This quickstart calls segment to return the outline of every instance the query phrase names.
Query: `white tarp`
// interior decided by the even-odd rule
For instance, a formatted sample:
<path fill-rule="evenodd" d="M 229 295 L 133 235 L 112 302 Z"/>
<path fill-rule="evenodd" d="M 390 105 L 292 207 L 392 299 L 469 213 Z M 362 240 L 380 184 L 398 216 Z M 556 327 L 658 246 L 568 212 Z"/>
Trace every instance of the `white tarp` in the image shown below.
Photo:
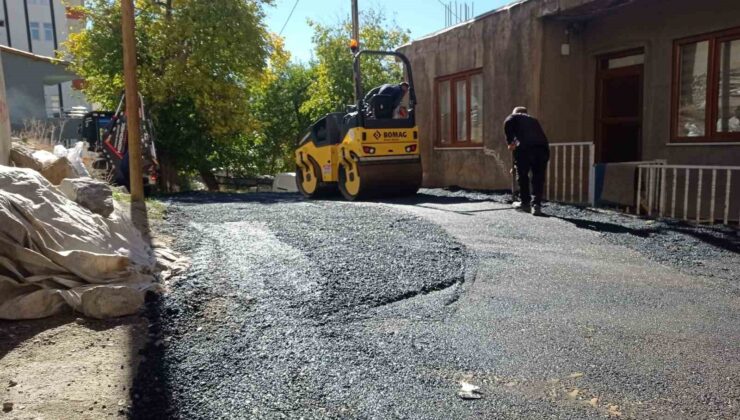
<path fill-rule="evenodd" d="M 154 272 L 158 263 L 151 248 L 127 219 L 114 214 L 108 219 L 92 213 L 67 198 L 37 172 L 31 169 L 0 166 L 0 319 L 28 319 L 46 317 L 62 311 L 69 307 L 90 317 L 101 318 L 120 316 L 135 313 L 143 305 L 145 292 L 158 287 Z"/>

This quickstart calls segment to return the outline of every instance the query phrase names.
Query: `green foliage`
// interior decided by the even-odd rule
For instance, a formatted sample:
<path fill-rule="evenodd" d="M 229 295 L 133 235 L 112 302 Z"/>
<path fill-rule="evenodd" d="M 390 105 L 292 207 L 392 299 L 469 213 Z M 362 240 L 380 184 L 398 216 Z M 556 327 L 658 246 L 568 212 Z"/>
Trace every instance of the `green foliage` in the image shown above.
<path fill-rule="evenodd" d="M 250 93 L 256 80 L 260 79 L 269 51 L 269 39 L 263 23 L 264 14 L 262 8 L 268 0 L 219 0 L 216 8 L 212 0 L 136 0 L 136 27 L 139 86 L 155 123 L 160 154 L 165 162 L 169 162 L 181 171 L 209 171 L 223 163 L 221 156 L 236 153 L 242 146 L 240 142 L 243 134 L 251 130 Z M 123 89 L 122 53 L 119 2 L 111 0 L 90 0 L 84 9 L 88 24 L 85 30 L 71 36 L 67 44 L 73 64 L 73 70 L 86 80 L 85 92 L 89 99 L 111 109 L 115 105 Z"/>
<path fill-rule="evenodd" d="M 294 162 L 292 154 L 299 135 L 310 123 L 308 117 L 299 110 L 308 97 L 308 90 L 311 80 L 312 68 L 289 62 L 289 55 L 284 49 L 282 39 L 273 35 L 271 42 L 271 54 L 265 71 L 250 93 L 253 130 L 242 137 L 242 147 L 241 154 L 248 154 L 250 158 L 238 160 L 239 153 L 229 166 L 234 172 L 242 174 L 273 174 L 280 171 L 293 170 Z"/>
<path fill-rule="evenodd" d="M 264 14 L 262 8 L 273 0 L 136 0 L 136 30 L 139 85 L 155 125 L 161 160 L 181 173 L 206 172 L 221 167 L 236 175 L 251 176 L 292 170 L 294 166 L 292 154 L 299 136 L 313 120 L 353 102 L 352 57 L 348 45 L 351 29 L 349 17 L 335 25 L 311 22 L 316 59 L 307 64 L 292 63 L 279 36 L 268 34 L 263 24 Z M 90 100 L 112 110 L 117 104 L 123 88 L 120 4 L 118 0 L 88 0 L 83 9 L 88 23 L 84 31 L 71 35 L 67 45 L 74 71 L 86 80 L 84 91 Z M 408 32 L 388 20 L 381 11 L 367 10 L 361 16 L 361 47 L 367 49 L 392 50 L 409 41 Z M 403 77 L 400 65 L 388 59 L 370 58 L 361 63 L 365 90 L 384 83 L 398 82 Z"/>
<path fill-rule="evenodd" d="M 349 50 L 349 40 L 351 32 L 351 19 L 347 17 L 337 25 L 331 26 L 315 22 L 309 22 L 314 31 L 313 40 L 317 60 L 313 64 L 315 76 L 310 87 L 310 99 L 303 104 L 302 109 L 312 120 L 334 111 L 343 111 L 346 105 L 354 103 L 354 93 L 352 75 L 352 66 L 353 58 Z M 408 30 L 403 30 L 394 22 L 389 22 L 382 11 L 367 9 L 360 14 L 360 43 L 362 49 L 379 50 L 393 50 L 409 41 Z M 364 92 L 385 83 L 397 83 L 403 79 L 402 67 L 391 58 L 367 56 L 362 59 L 361 68 Z"/>

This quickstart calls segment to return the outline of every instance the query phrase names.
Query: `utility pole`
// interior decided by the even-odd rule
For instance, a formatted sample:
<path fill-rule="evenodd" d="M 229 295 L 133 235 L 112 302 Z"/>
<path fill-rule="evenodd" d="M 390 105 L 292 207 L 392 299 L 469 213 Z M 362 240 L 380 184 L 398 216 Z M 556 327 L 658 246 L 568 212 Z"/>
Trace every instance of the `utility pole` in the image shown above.
<path fill-rule="evenodd" d="M 125 89 L 126 121 L 126 127 L 128 134 L 128 148 L 131 195 L 132 202 L 143 202 L 142 157 L 140 139 L 140 128 L 139 103 L 137 75 L 137 63 L 136 54 L 134 9 L 133 0 L 121 0 L 124 75 Z"/>
<path fill-rule="evenodd" d="M 352 0 L 352 39 L 353 39 L 359 42 L 359 22 L 358 1 L 356 0 Z M 359 44 L 358 47 L 359 49 Z"/>
<path fill-rule="evenodd" d="M 352 17 L 352 42 L 354 46 L 353 53 L 356 53 L 360 51 L 359 28 L 359 23 L 358 0 L 352 0 L 352 11 L 351 9 Z M 357 68 L 353 66 L 353 76 L 355 80 L 355 104 L 360 100 L 359 93 L 359 87 L 360 80 Z"/>

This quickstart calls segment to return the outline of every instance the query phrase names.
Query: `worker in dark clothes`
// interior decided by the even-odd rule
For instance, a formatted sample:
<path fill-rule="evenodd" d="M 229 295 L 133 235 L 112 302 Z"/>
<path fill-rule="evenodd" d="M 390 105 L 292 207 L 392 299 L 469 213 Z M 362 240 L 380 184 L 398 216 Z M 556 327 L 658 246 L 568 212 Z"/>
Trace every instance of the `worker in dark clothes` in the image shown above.
<path fill-rule="evenodd" d="M 392 107 L 389 111 L 389 115 L 392 115 L 393 111 L 398 108 L 409 89 L 409 85 L 406 81 L 399 84 L 384 84 L 373 89 L 367 93 L 364 99 L 365 103 L 371 103 L 372 98 L 377 95 L 385 95 L 390 97 L 392 102 Z"/>
<path fill-rule="evenodd" d="M 541 209 L 547 165 L 549 158 L 549 145 L 548 140 L 538 120 L 528 114 L 526 107 L 516 107 L 511 115 L 505 120 L 504 129 L 509 150 L 513 152 L 514 159 L 520 191 L 521 201 L 513 205 L 523 211 L 531 212 L 535 215 L 541 215 Z M 532 174 L 530 191 L 530 170 Z"/>

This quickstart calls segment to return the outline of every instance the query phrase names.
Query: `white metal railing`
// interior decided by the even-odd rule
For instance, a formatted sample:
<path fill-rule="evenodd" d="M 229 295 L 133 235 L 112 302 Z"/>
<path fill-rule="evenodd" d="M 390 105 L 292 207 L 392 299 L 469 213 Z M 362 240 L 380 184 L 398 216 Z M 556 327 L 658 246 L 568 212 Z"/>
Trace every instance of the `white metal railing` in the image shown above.
<path fill-rule="evenodd" d="M 684 221 L 692 220 L 698 223 L 705 222 L 713 223 L 717 220 L 721 220 L 726 226 L 730 221 L 732 201 L 732 181 L 734 172 L 740 172 L 740 166 L 671 165 L 651 163 L 638 165 L 638 175 L 636 205 L 636 214 L 640 215 L 645 207 L 645 213 L 649 216 L 656 214 L 660 217 L 667 217 L 676 218 L 678 213 Z M 705 193 L 709 189 L 709 209 L 706 220 L 702 218 L 706 207 Z M 717 218 L 718 185 L 720 189 L 720 204 L 722 208 L 721 218 Z M 690 213 L 693 209 L 694 213 L 692 218 Z M 696 185 L 692 190 L 691 185 Z"/>
<path fill-rule="evenodd" d="M 594 203 L 595 190 L 594 185 L 594 165 L 595 153 L 594 144 L 590 142 L 572 142 L 570 143 L 550 143 L 550 160 L 546 179 L 545 194 L 548 201 L 555 201 L 575 203 L 585 203 L 584 197 L 586 197 L 589 203 Z"/>

